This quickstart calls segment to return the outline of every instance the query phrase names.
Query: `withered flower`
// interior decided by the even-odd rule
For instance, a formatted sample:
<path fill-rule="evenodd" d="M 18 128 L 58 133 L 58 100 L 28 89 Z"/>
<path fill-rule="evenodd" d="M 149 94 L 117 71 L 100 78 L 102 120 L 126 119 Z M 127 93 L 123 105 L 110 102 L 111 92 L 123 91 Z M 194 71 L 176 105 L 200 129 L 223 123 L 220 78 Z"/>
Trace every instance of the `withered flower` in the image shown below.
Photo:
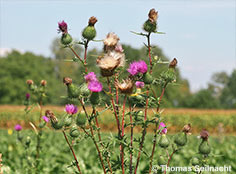
<path fill-rule="evenodd" d="M 32 85 L 34 83 L 33 80 L 28 80 L 25 82 L 29 85 Z"/>
<path fill-rule="evenodd" d="M 41 84 L 40 82 L 41 86 L 46 86 L 47 82 L 46 80 L 41 80 Z"/>
<path fill-rule="evenodd" d="M 123 54 L 119 53 L 116 53 L 112 54 L 105 54 L 103 58 L 98 58 L 97 60 L 97 64 L 99 67 L 101 71 L 102 76 L 107 77 L 108 77 L 113 75 L 114 71 L 117 67 L 122 66 L 122 65 L 124 62 L 124 58 Z"/>
<path fill-rule="evenodd" d="M 200 137 L 204 140 L 208 140 L 209 134 L 207 130 L 205 129 L 203 129 L 200 134 Z"/>
<path fill-rule="evenodd" d="M 51 119 L 53 123 L 57 123 L 58 121 L 56 117 L 52 111 L 50 110 L 46 110 L 45 112 L 45 116 L 49 118 L 50 118 L 50 121 Z"/>
<path fill-rule="evenodd" d="M 94 26 L 97 21 L 97 18 L 93 16 L 89 18 L 89 23 L 88 21 L 89 26 Z"/>
<path fill-rule="evenodd" d="M 150 10 L 148 15 L 149 17 L 149 21 L 153 23 L 157 21 L 158 15 L 158 11 L 154 11 L 156 10 L 154 8 Z"/>
<path fill-rule="evenodd" d="M 63 79 L 63 83 L 66 85 L 68 85 L 72 83 L 72 79 L 68 77 L 64 77 Z"/>
<path fill-rule="evenodd" d="M 183 127 L 183 132 L 187 133 L 185 134 L 190 134 L 191 128 L 191 124 L 188 124 Z"/>
<path fill-rule="evenodd" d="M 175 58 L 170 62 L 169 67 L 170 68 L 175 68 L 176 67 L 178 62 L 176 58 Z"/>
<path fill-rule="evenodd" d="M 103 42 L 105 46 L 111 47 L 116 46 L 118 42 L 120 39 L 119 38 L 115 33 L 111 32 L 110 33 L 109 32 Z"/>
<path fill-rule="evenodd" d="M 121 93 L 128 94 L 132 94 L 132 92 L 134 84 L 132 80 L 130 79 L 125 79 L 127 80 L 123 80 L 121 84 L 118 80 L 117 82 L 116 80 L 115 85 L 121 92 Z"/>

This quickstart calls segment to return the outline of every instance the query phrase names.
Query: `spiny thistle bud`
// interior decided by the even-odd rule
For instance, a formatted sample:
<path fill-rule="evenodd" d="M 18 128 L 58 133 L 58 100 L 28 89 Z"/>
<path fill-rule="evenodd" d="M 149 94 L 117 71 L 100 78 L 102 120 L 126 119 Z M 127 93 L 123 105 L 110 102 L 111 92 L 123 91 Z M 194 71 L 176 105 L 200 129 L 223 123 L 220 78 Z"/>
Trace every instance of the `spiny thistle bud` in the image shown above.
<path fill-rule="evenodd" d="M 165 156 L 160 155 L 160 157 L 158 159 L 158 164 L 159 166 L 166 165 L 167 161 L 166 163 L 167 160 L 163 157 Z"/>
<path fill-rule="evenodd" d="M 29 86 L 34 84 L 33 80 L 27 80 L 26 82 Z"/>
<path fill-rule="evenodd" d="M 157 21 L 158 13 L 159 12 L 155 11 L 155 9 L 151 9 L 149 12 L 148 16 L 149 18 L 143 25 L 143 29 L 147 32 L 149 33 L 154 32 L 157 30 Z"/>
<path fill-rule="evenodd" d="M 167 148 L 168 147 L 170 143 L 167 137 L 166 138 L 166 134 L 161 134 L 161 136 L 159 142 L 160 143 L 158 143 L 161 148 Z"/>
<path fill-rule="evenodd" d="M 84 83 L 79 87 L 80 91 L 80 94 L 85 97 L 86 97 L 90 94 L 90 90 L 88 88 L 86 83 Z"/>
<path fill-rule="evenodd" d="M 187 134 L 190 134 L 191 126 L 192 125 L 188 124 L 184 126 L 182 132 L 182 133 L 177 134 L 175 137 L 174 141 L 176 144 L 180 146 L 184 146 L 187 142 Z"/>
<path fill-rule="evenodd" d="M 173 68 L 174 69 L 176 67 L 178 62 L 176 58 L 175 58 L 170 62 L 169 67 L 169 68 Z"/>
<path fill-rule="evenodd" d="M 99 93 L 97 92 L 92 92 L 91 96 L 90 97 L 90 101 L 93 106 L 94 106 L 98 105 L 100 100 Z M 91 83 L 91 82 L 90 81 L 90 83 Z"/>
<path fill-rule="evenodd" d="M 41 80 L 40 84 L 42 85 L 40 86 L 46 86 L 47 82 L 46 80 Z"/>
<path fill-rule="evenodd" d="M 85 111 L 81 111 L 78 115 L 77 113 L 76 120 L 76 124 L 79 126 L 84 126 L 86 123 L 86 116 L 84 112 Z"/>
<path fill-rule="evenodd" d="M 62 120 L 60 120 L 56 122 L 52 121 L 51 122 L 52 127 L 57 130 L 62 128 L 64 125 L 64 121 Z"/>
<path fill-rule="evenodd" d="M 97 18 L 93 16 L 89 18 L 89 22 L 88 23 L 89 26 L 94 26 L 97 21 Z"/>
<path fill-rule="evenodd" d="M 203 129 L 201 133 L 200 134 L 201 139 L 202 137 L 202 141 L 200 145 L 199 146 L 199 152 L 204 155 L 208 155 L 211 151 L 211 148 L 208 142 L 209 133 L 205 130 L 207 129 Z"/>
<path fill-rule="evenodd" d="M 64 77 L 63 79 L 63 83 L 66 85 L 70 85 L 72 83 L 72 79 L 68 77 Z"/>
<path fill-rule="evenodd" d="M 68 33 L 66 33 L 62 35 L 61 38 L 61 43 L 64 45 L 69 45 L 72 41 L 73 40 L 70 34 Z"/>
<path fill-rule="evenodd" d="M 121 84 L 119 81 L 117 81 L 115 82 L 115 86 L 119 89 L 121 93 L 126 94 L 132 94 L 134 84 L 132 80 L 130 79 L 125 79 L 127 80 L 123 80 Z"/>
<path fill-rule="evenodd" d="M 145 84 L 151 84 L 153 82 L 153 78 L 151 74 L 147 72 L 148 73 L 143 74 L 143 80 Z"/>
<path fill-rule="evenodd" d="M 197 157 L 193 157 L 191 160 L 191 164 L 194 166 L 199 165 L 200 162 L 198 158 Z"/>
<path fill-rule="evenodd" d="M 73 126 L 70 130 L 70 136 L 74 138 L 78 137 L 79 136 L 79 132 L 76 126 Z"/>
<path fill-rule="evenodd" d="M 72 124 L 72 116 L 71 115 L 67 117 L 64 119 L 64 125 L 68 127 Z"/>
<path fill-rule="evenodd" d="M 85 39 L 89 40 L 93 40 L 94 39 L 96 35 L 96 31 L 94 27 L 94 25 L 97 21 L 98 20 L 94 17 L 92 17 L 89 19 L 89 23 L 87 27 L 85 27 L 82 33 L 82 35 Z"/>

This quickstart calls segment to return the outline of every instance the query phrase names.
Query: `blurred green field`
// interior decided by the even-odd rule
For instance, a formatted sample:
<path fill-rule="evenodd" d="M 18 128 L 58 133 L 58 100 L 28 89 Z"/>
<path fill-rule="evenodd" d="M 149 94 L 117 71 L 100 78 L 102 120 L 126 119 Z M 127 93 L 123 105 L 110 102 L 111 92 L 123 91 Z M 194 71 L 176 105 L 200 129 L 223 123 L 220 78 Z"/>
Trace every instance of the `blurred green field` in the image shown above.
<path fill-rule="evenodd" d="M 39 173 L 50 174 L 73 173 L 74 168 L 68 167 L 71 163 L 72 156 L 61 132 L 48 130 L 43 132 L 42 141 L 42 152 L 40 156 L 42 159 L 40 160 L 41 172 Z M 16 139 L 16 131 L 12 134 L 8 134 L 7 130 L 0 130 L 1 139 L 0 148 L 0 152 L 3 156 L 2 159 L 3 169 L 5 170 L 4 174 L 24 174 L 27 164 L 25 155 L 26 151 Z M 209 140 L 212 150 L 208 164 L 211 166 L 232 166 L 233 173 L 236 173 L 236 160 L 235 156 L 236 152 L 236 136 L 214 137 L 210 136 Z M 75 151 L 79 161 L 83 173 L 90 174 L 96 174 L 103 173 L 98 159 L 96 150 L 94 145 L 90 139 L 83 140 L 79 138 L 77 142 L 74 146 Z M 191 135 L 187 145 L 177 154 L 173 158 L 171 162 L 171 166 L 190 166 L 190 159 L 194 156 L 199 156 L 198 151 L 198 146 L 201 140 L 196 137 L 198 136 Z M 148 167 L 147 156 L 142 155 L 139 169 L 139 173 L 143 174 Z M 145 150 L 149 152 L 152 146 L 152 137 L 149 133 L 145 142 Z M 157 164 L 158 155 L 166 155 L 164 150 L 160 149 L 158 146 L 154 157 L 154 165 Z M 32 154 L 30 161 L 33 162 L 35 154 L 35 138 L 33 138 L 30 151 L 28 153 Z M 119 148 L 117 143 L 111 152 L 112 160 L 116 159 L 115 153 Z M 35 137 L 33 131 L 26 130 L 22 132 L 25 136 L 28 135 L 32 137 Z M 103 134 L 104 140 L 109 142 L 109 134 Z M 172 140 L 173 136 L 169 135 L 167 136 Z M 142 134 L 135 134 L 136 138 Z M 136 158 L 138 151 L 134 152 Z M 128 151 L 126 153 L 128 159 Z"/>
<path fill-rule="evenodd" d="M 193 129 L 192 132 L 198 134 L 205 127 L 210 133 L 219 134 L 236 134 L 236 110 L 207 110 L 185 109 L 164 109 L 162 115 L 162 121 L 166 123 L 168 128 L 168 131 L 174 133 L 179 131 L 186 123 L 191 123 Z M 0 106 L 0 127 L 9 129 L 13 128 L 15 124 L 21 124 L 25 128 L 30 128 L 29 121 L 33 122 L 37 122 L 39 118 L 39 110 L 36 106 L 32 113 L 29 113 L 27 116 L 24 111 L 24 106 Z M 115 120 L 114 116 L 110 110 L 104 112 L 99 116 L 99 120 L 101 127 L 101 131 L 116 131 Z M 49 109 L 56 113 L 56 116 L 59 117 L 64 113 L 64 108 L 55 106 L 44 106 L 43 110 Z M 148 116 L 152 117 L 153 113 L 151 109 L 148 112 Z M 142 128 L 138 128 L 134 131 L 139 132 Z M 148 129 L 152 132 L 152 127 Z M 91 111 L 91 107 L 87 110 Z M 81 108 L 78 109 L 81 110 Z"/>

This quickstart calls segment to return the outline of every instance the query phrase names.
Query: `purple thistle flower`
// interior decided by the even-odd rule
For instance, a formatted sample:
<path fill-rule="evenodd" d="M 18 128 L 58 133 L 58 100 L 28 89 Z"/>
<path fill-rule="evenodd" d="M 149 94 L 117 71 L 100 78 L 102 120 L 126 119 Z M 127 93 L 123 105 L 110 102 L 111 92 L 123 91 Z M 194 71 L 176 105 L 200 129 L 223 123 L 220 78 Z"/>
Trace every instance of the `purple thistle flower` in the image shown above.
<path fill-rule="evenodd" d="M 102 85 L 99 81 L 90 81 L 88 85 L 88 89 L 93 92 L 98 92 L 102 91 L 103 86 Z"/>
<path fill-rule="evenodd" d="M 167 128 L 165 128 L 166 126 L 162 121 L 159 125 L 159 129 L 158 127 L 159 130 L 162 129 L 161 133 L 166 134 L 167 132 Z M 163 130 L 163 128 L 164 128 L 164 129 Z"/>
<path fill-rule="evenodd" d="M 145 84 L 143 83 L 145 82 L 138 81 L 137 80 L 135 84 L 137 88 L 143 88 Z"/>
<path fill-rule="evenodd" d="M 49 122 L 50 119 L 46 116 L 43 116 L 42 118 L 46 123 Z"/>
<path fill-rule="evenodd" d="M 144 62 L 146 61 L 141 60 L 139 61 L 135 61 L 130 64 L 128 71 L 132 76 L 137 75 L 139 73 L 146 73 L 148 68 L 146 63 Z"/>
<path fill-rule="evenodd" d="M 26 93 L 26 100 L 29 100 L 30 96 L 30 94 L 28 93 Z"/>
<path fill-rule="evenodd" d="M 67 33 L 67 24 L 68 23 L 64 22 L 64 19 L 62 22 L 58 22 L 58 31 L 64 33 L 62 34 Z"/>
<path fill-rule="evenodd" d="M 17 131 L 21 131 L 22 130 L 22 126 L 20 124 L 16 124 L 18 125 L 15 125 L 15 130 Z"/>
<path fill-rule="evenodd" d="M 93 72 L 91 72 L 84 76 L 85 79 L 87 81 L 85 82 L 98 81 L 95 73 Z"/>
<path fill-rule="evenodd" d="M 68 114 L 72 115 L 76 113 L 77 113 L 78 110 L 76 106 L 72 104 L 68 104 L 65 106 L 65 110 Z"/>

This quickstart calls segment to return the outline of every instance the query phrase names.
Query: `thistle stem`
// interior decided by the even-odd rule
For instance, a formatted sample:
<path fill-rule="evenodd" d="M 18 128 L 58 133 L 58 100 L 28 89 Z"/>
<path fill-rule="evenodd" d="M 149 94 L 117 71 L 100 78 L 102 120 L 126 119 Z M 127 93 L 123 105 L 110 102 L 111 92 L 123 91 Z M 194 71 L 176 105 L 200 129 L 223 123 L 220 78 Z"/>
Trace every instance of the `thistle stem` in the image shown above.
<path fill-rule="evenodd" d="M 158 129 L 158 125 L 157 122 L 155 127 L 154 134 L 154 138 L 152 152 L 150 157 L 149 170 L 149 174 L 151 174 L 152 165 L 153 159 L 154 154 L 156 145 L 157 133 Z M 162 98 L 164 95 L 165 89 L 167 85 L 168 84 L 165 84 L 162 90 L 162 92 L 159 99 L 158 104 L 156 111 L 159 112 L 160 107 L 160 103 L 162 99 Z"/>
<path fill-rule="evenodd" d="M 151 51 L 150 38 L 151 33 L 150 32 L 147 36 L 148 48 L 149 59 L 150 65 L 150 74 L 152 74 L 152 64 Z"/>
<path fill-rule="evenodd" d="M 94 134 L 93 129 L 91 125 L 90 120 L 89 122 L 89 126 L 91 134 L 91 137 L 94 143 L 97 150 L 100 161 L 104 172 L 104 174 L 106 174 L 106 171 L 102 156 L 99 148 L 97 144 L 97 142 L 95 138 L 94 139 Z M 87 111 L 83 102 L 81 99 L 79 99 L 82 107 L 88 120 L 89 120 L 89 118 Z"/>
<path fill-rule="evenodd" d="M 123 107 L 122 120 L 122 133 L 121 138 L 123 141 L 124 133 L 124 121 L 125 111 L 125 107 L 127 96 L 128 95 L 125 95 L 123 103 Z M 123 174 L 125 173 L 124 164 L 124 146 L 121 142 L 120 146 L 121 152 L 121 159 L 122 173 Z"/>
<path fill-rule="evenodd" d="M 87 57 L 87 50 L 89 41 L 87 40 L 85 43 L 84 48 L 85 46 L 84 57 L 85 71 L 87 74 L 87 66 L 85 65 L 87 65 L 86 61 Z"/>
<path fill-rule="evenodd" d="M 139 148 L 139 150 L 136 164 L 135 171 L 134 173 L 136 174 L 137 172 L 138 167 L 140 159 L 143 146 L 145 138 L 146 132 L 146 125 L 144 125 L 142 133 L 142 136 Z M 145 108 L 144 123 L 145 124 L 147 123 L 145 123 L 147 119 L 148 101 L 149 91 L 150 90 L 147 90 L 146 95 L 147 95 Z"/>
<path fill-rule="evenodd" d="M 80 61 L 84 66 L 84 63 L 80 56 L 78 55 L 72 47 L 73 46 L 69 46 L 69 47 L 74 54 Z"/>
<path fill-rule="evenodd" d="M 130 171 L 130 174 L 132 174 L 132 170 L 133 166 L 132 164 L 133 154 L 133 128 L 134 124 L 133 126 L 132 113 L 131 104 L 129 100 L 129 105 L 130 117 L 131 131 L 131 135 L 130 140 L 131 138 L 130 143 L 130 169 L 129 167 Z"/>
<path fill-rule="evenodd" d="M 166 167 L 166 169 L 169 165 L 172 158 L 175 152 L 176 154 L 177 150 L 174 150 L 170 156 L 169 155 L 168 161 Z M 164 174 L 166 174 L 166 170 L 165 169 Z"/>
<path fill-rule="evenodd" d="M 68 145 L 72 153 L 75 160 L 76 166 L 80 174 L 82 174 L 81 170 L 80 169 L 78 161 L 73 149 L 73 148 L 69 142 L 69 141 L 66 134 L 64 130 L 62 131 Z"/>

